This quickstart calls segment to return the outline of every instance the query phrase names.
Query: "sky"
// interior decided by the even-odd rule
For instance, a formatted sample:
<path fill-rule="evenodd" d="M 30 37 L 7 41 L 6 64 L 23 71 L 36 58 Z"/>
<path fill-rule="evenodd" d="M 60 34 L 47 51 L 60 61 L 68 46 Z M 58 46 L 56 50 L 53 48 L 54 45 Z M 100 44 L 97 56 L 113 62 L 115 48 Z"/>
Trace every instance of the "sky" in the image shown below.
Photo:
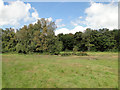
<path fill-rule="evenodd" d="M 56 23 L 57 27 L 56 31 L 55 29 L 55 34 L 64 33 L 64 34 L 71 33 L 75 34 L 74 33 L 79 31 L 84 32 L 84 31 L 86 28 L 99 29 L 101 28 L 116 29 L 118 28 L 118 4 L 112 1 L 113 2 L 92 2 L 94 1 L 88 2 L 25 2 L 18 0 L 20 1 L 5 2 L 2 0 L 0 0 L 0 28 L 9 28 L 9 27 L 17 29 L 20 28 L 25 25 L 32 23 L 34 24 L 38 19 L 43 18 L 44 18 L 50 21 L 50 22 L 53 21 Z"/>

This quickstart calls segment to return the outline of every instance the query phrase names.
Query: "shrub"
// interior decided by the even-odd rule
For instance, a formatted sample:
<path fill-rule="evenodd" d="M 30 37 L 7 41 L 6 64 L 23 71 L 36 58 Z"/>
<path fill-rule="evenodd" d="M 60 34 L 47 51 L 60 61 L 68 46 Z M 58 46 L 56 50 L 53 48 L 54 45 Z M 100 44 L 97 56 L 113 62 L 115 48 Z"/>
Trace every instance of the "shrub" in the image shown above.
<path fill-rule="evenodd" d="M 77 52 L 79 48 L 76 46 L 74 46 L 73 51 L 73 52 Z"/>

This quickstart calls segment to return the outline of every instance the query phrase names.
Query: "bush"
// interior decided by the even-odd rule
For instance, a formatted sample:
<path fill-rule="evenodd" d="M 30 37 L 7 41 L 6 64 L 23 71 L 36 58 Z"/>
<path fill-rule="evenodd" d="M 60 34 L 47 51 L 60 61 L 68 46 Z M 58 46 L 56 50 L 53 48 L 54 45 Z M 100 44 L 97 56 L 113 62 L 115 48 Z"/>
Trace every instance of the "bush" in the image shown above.
<path fill-rule="evenodd" d="M 76 45 L 75 47 L 74 45 L 73 52 L 78 52 L 78 48 L 79 49 Z"/>

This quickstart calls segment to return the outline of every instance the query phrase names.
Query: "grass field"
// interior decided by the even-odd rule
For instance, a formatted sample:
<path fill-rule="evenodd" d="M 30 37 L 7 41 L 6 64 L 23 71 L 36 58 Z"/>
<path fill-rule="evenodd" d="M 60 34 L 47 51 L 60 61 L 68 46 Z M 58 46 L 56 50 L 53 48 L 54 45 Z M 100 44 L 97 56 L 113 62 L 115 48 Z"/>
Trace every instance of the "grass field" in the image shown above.
<path fill-rule="evenodd" d="M 2 87 L 5 88 L 117 88 L 118 86 L 118 53 L 102 52 L 88 52 L 89 56 L 63 56 L 65 57 L 60 56 L 42 55 L 28 55 L 8 54 L 3 54 L 2 57 L 3 62 L 2 65 L 3 65 L 2 68 L 3 72 L 2 73 Z"/>

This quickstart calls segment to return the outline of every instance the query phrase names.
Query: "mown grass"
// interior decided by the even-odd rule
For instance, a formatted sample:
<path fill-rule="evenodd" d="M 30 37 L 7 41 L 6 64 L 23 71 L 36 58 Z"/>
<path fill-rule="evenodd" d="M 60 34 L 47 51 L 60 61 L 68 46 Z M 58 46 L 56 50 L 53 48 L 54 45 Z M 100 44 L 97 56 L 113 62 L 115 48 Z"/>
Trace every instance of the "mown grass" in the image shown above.
<path fill-rule="evenodd" d="M 2 57 L 3 62 L 2 65 L 2 87 L 5 88 L 117 88 L 118 86 L 118 55 L 117 53 L 99 52 L 88 52 L 89 56 L 67 56 L 61 57 L 63 56 L 45 55 L 28 55 L 8 54 L 3 54 Z"/>

